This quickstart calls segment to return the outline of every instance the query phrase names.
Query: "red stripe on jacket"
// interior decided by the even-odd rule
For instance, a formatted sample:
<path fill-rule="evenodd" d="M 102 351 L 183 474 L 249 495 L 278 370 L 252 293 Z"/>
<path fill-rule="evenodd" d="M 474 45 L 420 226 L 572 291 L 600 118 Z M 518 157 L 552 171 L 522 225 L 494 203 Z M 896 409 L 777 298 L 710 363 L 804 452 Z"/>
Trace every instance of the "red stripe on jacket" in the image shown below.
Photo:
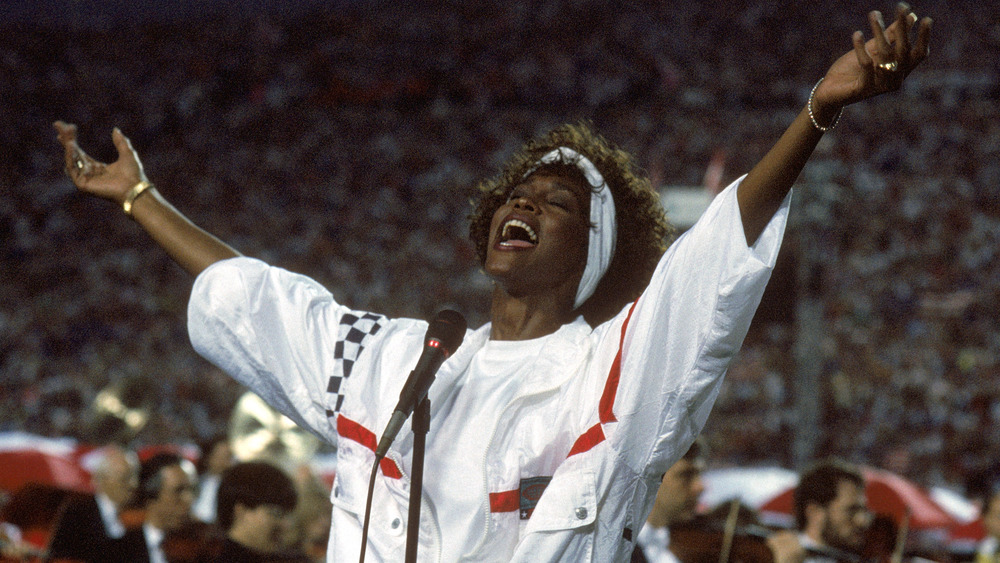
<path fill-rule="evenodd" d="M 613 407 L 620 381 L 622 357 L 624 341 L 626 333 L 631 317 L 638 302 L 638 298 L 630 308 L 626 318 L 621 328 L 619 346 L 615 358 L 609 371 L 608 377 L 606 381 L 605 388 L 599 403 L 599 419 L 602 424 L 617 421 L 613 413 Z"/>
<path fill-rule="evenodd" d="M 342 414 L 338 414 L 337 423 L 337 430 L 339 435 L 344 438 L 349 439 L 358 443 L 374 452 L 377 446 L 377 439 L 374 433 L 360 424 L 343 416 Z M 386 458 L 380 459 L 380 469 L 385 476 L 390 478 L 397 479 L 402 478 L 402 473 L 393 460 Z"/>
<path fill-rule="evenodd" d="M 517 489 L 489 494 L 490 507 L 490 511 L 496 513 L 518 511 L 520 507 L 520 491 Z"/>

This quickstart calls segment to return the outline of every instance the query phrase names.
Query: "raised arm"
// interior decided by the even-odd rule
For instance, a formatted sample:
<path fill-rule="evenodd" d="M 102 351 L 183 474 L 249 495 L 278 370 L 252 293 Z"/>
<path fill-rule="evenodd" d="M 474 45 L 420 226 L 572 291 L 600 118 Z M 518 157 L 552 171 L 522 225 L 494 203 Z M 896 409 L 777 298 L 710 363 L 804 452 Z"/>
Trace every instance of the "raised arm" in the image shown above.
<path fill-rule="evenodd" d="M 155 188 L 149 185 L 141 163 L 129 140 L 116 127 L 111 136 L 118 153 L 118 160 L 110 164 L 100 162 L 85 154 L 76 142 L 76 126 L 58 120 L 54 125 L 58 133 L 58 139 L 64 148 L 66 172 L 80 191 L 116 202 L 184 269 L 195 276 L 210 265 L 217 261 L 241 255 L 237 251 L 190 221 L 163 198 Z"/>
<path fill-rule="evenodd" d="M 784 199 L 824 132 L 832 128 L 846 105 L 898 89 L 905 78 L 928 54 L 932 19 L 924 17 L 920 22 L 915 43 L 911 45 L 910 34 L 918 19 L 906 3 L 899 3 L 894 23 L 885 29 L 881 13 L 877 11 L 870 12 L 868 18 L 873 37 L 866 41 L 861 30 L 853 34 L 853 49 L 836 60 L 813 90 L 807 104 L 774 146 L 750 172 L 739 187 L 738 200 L 747 243 L 754 243 Z"/>

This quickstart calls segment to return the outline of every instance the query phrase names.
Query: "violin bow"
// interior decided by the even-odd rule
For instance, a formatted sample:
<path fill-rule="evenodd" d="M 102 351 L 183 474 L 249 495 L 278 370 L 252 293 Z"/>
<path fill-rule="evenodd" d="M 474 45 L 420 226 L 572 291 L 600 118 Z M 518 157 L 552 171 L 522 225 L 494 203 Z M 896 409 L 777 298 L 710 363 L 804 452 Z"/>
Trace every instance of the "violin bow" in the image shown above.
<path fill-rule="evenodd" d="M 740 503 L 738 498 L 734 498 L 730 503 L 730 507 L 725 524 L 722 547 L 720 551 L 719 559 L 719 563 L 728 563 L 733 541 L 737 527 Z"/>
<path fill-rule="evenodd" d="M 891 558 L 891 563 L 902 563 L 905 545 L 908 533 L 910 521 L 912 513 L 910 509 L 907 508 L 897 534 L 895 545 Z"/>

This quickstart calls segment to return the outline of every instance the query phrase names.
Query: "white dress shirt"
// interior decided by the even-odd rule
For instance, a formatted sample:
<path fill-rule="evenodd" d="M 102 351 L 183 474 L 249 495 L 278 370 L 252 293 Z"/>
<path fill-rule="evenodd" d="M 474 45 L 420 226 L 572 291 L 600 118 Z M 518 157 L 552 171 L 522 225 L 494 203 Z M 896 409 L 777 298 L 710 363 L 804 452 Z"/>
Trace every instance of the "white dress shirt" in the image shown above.
<path fill-rule="evenodd" d="M 107 536 L 114 539 L 118 539 L 125 535 L 126 530 L 119 517 L 118 509 L 114 502 L 106 495 L 102 493 L 96 493 L 95 498 Z"/>

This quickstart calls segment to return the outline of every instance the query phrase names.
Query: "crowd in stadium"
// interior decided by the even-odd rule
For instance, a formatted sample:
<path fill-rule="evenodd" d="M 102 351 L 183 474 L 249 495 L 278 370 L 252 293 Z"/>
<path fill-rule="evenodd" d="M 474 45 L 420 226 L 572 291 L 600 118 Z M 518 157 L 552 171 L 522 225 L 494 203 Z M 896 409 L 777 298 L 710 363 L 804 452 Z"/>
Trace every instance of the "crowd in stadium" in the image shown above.
<path fill-rule="evenodd" d="M 186 337 L 185 310 L 190 280 L 108 203 L 78 195 L 65 177 L 51 122 L 61 118 L 81 125 L 81 143 L 102 159 L 114 158 L 109 131 L 116 125 L 132 138 L 152 181 L 178 208 L 244 253 L 310 275 L 355 309 L 426 318 L 445 306 L 462 311 L 474 327 L 485 322 L 489 282 L 478 270 L 465 234 L 471 189 L 525 138 L 565 121 L 589 118 L 606 137 L 634 153 L 658 186 L 699 185 L 713 153 L 726 152 L 725 182 L 748 170 L 800 109 L 831 55 L 849 48 L 851 31 L 863 27 L 865 10 L 810 3 L 709 2 L 672 4 L 544 1 L 526 3 L 355 2 L 304 15 L 213 13 L 198 21 L 114 22 L 103 25 L 3 26 L 0 47 L 0 146 L 0 272 L 0 429 L 91 440 L 86 423 L 98 391 L 140 385 L 153 415 L 136 442 L 196 442 L 221 431 L 241 388 L 194 353 Z M 972 474 L 990 468 L 1000 453 L 1000 351 L 1000 197 L 1000 109 L 997 105 L 1000 24 L 974 15 L 969 2 L 924 6 L 943 25 L 930 58 L 897 95 L 849 109 L 800 177 L 785 253 L 796 264 L 779 283 L 796 299 L 818 302 L 824 335 L 811 353 L 821 367 L 816 451 L 896 470 L 926 485 L 963 486 Z M 793 314 L 760 322 L 734 364 L 706 430 L 715 464 L 794 463 L 790 437 L 798 431 L 796 321 Z M 890 125 L 903 128 L 887 143 L 876 133 Z"/>

